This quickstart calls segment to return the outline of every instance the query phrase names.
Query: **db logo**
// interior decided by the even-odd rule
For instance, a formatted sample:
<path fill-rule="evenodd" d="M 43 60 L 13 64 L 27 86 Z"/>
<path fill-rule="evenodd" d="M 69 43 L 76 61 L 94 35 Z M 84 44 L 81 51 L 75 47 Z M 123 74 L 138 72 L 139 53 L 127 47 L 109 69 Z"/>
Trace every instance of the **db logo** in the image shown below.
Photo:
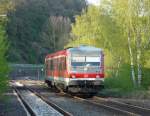
<path fill-rule="evenodd" d="M 83 76 L 85 77 L 85 78 L 89 76 L 87 74 Z"/>

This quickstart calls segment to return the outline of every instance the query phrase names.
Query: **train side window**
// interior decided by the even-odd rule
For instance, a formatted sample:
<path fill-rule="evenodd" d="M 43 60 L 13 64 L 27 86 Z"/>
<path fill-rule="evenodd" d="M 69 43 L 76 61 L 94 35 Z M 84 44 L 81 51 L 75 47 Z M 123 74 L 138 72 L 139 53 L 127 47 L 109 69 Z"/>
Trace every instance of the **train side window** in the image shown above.
<path fill-rule="evenodd" d="M 61 63 L 61 58 L 59 58 L 58 65 L 60 72 L 62 70 L 61 66 L 62 62 Z"/>
<path fill-rule="evenodd" d="M 51 70 L 51 60 L 48 60 L 48 70 Z"/>
<path fill-rule="evenodd" d="M 52 63 L 53 63 L 51 58 L 51 65 L 50 66 L 51 72 L 53 70 L 52 67 L 53 64 Z"/>
<path fill-rule="evenodd" d="M 51 60 L 49 60 L 49 70 L 51 70 Z"/>
<path fill-rule="evenodd" d="M 62 71 L 63 71 L 63 58 L 61 58 L 61 62 L 60 66 Z"/>
<path fill-rule="evenodd" d="M 61 70 L 63 70 L 63 56 L 61 59 Z"/>
<path fill-rule="evenodd" d="M 65 70 L 66 70 L 66 57 L 63 57 L 62 60 L 62 69 Z"/>
<path fill-rule="evenodd" d="M 57 58 L 55 62 L 56 64 L 56 70 L 58 70 L 58 60 Z"/>
<path fill-rule="evenodd" d="M 56 70 L 58 70 L 58 59 L 55 59 Z"/>
<path fill-rule="evenodd" d="M 46 70 L 48 70 L 48 62 L 47 60 L 45 66 L 46 64 Z"/>
<path fill-rule="evenodd" d="M 66 70 L 66 56 L 64 59 L 64 70 Z"/>
<path fill-rule="evenodd" d="M 57 68 L 57 62 L 55 58 L 53 61 L 53 69 L 56 70 Z"/>
<path fill-rule="evenodd" d="M 53 70 L 53 58 L 51 61 L 51 70 Z"/>
<path fill-rule="evenodd" d="M 53 70 L 55 70 L 55 59 L 53 59 Z"/>
<path fill-rule="evenodd" d="M 52 72 L 52 60 L 50 60 L 50 69 Z"/>
<path fill-rule="evenodd" d="M 47 70 L 49 70 L 49 60 L 47 60 Z"/>

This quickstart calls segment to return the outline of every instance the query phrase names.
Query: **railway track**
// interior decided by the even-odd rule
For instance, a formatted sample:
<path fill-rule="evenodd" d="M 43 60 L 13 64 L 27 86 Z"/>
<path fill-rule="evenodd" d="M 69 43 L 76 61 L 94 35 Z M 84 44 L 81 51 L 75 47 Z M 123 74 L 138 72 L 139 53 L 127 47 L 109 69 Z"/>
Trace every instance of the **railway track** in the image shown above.
<path fill-rule="evenodd" d="M 101 108 L 102 107 L 112 112 L 114 112 L 118 114 L 128 116 L 126 115 L 132 116 L 130 115 L 135 116 L 149 116 L 150 112 L 150 109 L 147 109 L 132 105 L 129 105 L 124 103 L 111 100 L 109 100 L 107 99 L 94 96 L 95 97 L 86 99 L 81 97 L 75 96 L 73 96 L 69 94 L 64 92 L 59 92 L 61 93 L 56 93 L 56 95 L 71 97 L 75 99 L 81 100 L 83 103 L 83 101 L 90 104 L 93 104 Z M 35 90 L 30 89 L 33 91 Z"/>
<path fill-rule="evenodd" d="M 21 101 L 25 107 L 28 115 L 35 116 L 51 116 L 49 115 L 56 116 L 71 116 L 73 115 L 69 113 L 64 110 L 55 104 L 51 102 L 39 94 L 34 91 L 33 91 L 29 89 L 24 86 L 22 87 L 14 87 L 14 89 L 21 100 Z"/>
<path fill-rule="evenodd" d="M 100 108 L 104 108 L 109 111 L 111 112 L 115 112 L 117 114 L 125 116 L 142 116 L 134 112 L 129 111 L 125 109 L 119 108 L 114 106 L 112 102 L 112 105 L 108 103 L 109 104 L 103 103 L 102 105 L 102 102 L 101 103 L 99 99 L 98 101 L 98 97 L 94 98 L 96 97 L 90 98 L 84 98 L 77 96 L 71 96 L 71 95 L 67 93 L 61 92 L 61 95 L 69 96 L 70 97 L 74 97 L 72 98 L 77 99 L 83 102 L 90 104 L 92 104 L 99 107 Z M 107 101 L 106 99 L 102 98 L 101 97 L 101 101 Z"/>
<path fill-rule="evenodd" d="M 111 98 L 103 98 L 94 96 L 93 98 L 84 98 L 77 96 L 73 96 L 67 93 L 61 92 L 56 91 L 58 92 L 53 94 L 55 94 L 55 96 L 60 97 L 65 97 L 66 99 L 69 98 L 76 100 L 81 101 L 81 103 L 85 103 L 89 105 L 92 105 L 96 107 L 99 107 L 100 110 L 101 108 L 105 109 L 110 112 L 112 112 L 116 114 L 123 115 L 128 116 L 126 115 L 139 116 L 149 116 L 150 112 L 150 109 L 143 108 L 138 106 L 131 105 L 124 103 L 112 100 Z M 39 89 L 34 89 L 26 86 L 27 89 L 31 91 L 35 94 L 42 99 L 47 102 L 48 102 L 52 101 L 46 97 L 46 96 L 42 94 L 42 90 L 40 91 L 37 90 Z M 47 103 L 49 104 L 55 108 L 55 106 L 59 108 L 58 109 L 56 108 L 57 110 L 63 114 L 63 111 L 65 111 L 60 108 L 60 107 L 53 103 Z M 72 115 L 72 114 L 68 113 L 69 112 L 65 112 L 66 114 L 63 115 Z M 67 111 L 71 112 L 68 110 L 67 110 Z M 74 115 L 76 114 L 73 114 L 73 116 Z"/>
<path fill-rule="evenodd" d="M 127 115 L 138 116 L 149 116 L 150 114 L 150 110 L 149 108 L 145 108 L 135 105 L 133 105 L 121 102 L 114 100 L 113 100 L 110 98 L 104 98 L 95 96 L 91 98 L 84 98 L 77 96 L 71 96 L 70 94 L 63 92 L 61 92 L 61 94 L 66 95 L 70 97 L 70 96 L 76 99 L 78 99 L 82 101 L 84 101 L 88 103 L 93 104 L 100 107 L 103 107 L 109 110 L 109 111 L 116 112 L 119 114 Z"/>
<path fill-rule="evenodd" d="M 110 98 L 109 100 L 109 98 L 105 99 L 106 98 L 97 97 L 95 96 L 92 101 L 97 103 L 101 103 L 102 104 L 107 105 L 118 108 L 118 109 L 125 110 L 129 112 L 131 112 L 137 115 L 148 116 L 150 115 L 150 109 L 149 108 L 145 108 L 135 105 L 133 105 L 117 101 Z"/>
<path fill-rule="evenodd" d="M 106 109 L 120 113 L 124 115 L 128 115 L 141 116 L 149 116 L 150 114 L 150 109 L 141 107 L 134 105 L 132 105 L 121 102 L 116 101 L 108 98 L 106 99 L 107 98 L 96 97 L 96 96 L 92 98 L 88 99 L 86 99 L 79 97 L 75 96 L 76 99 L 80 99 L 81 100 L 89 103 L 94 104 L 100 107 L 105 107 Z"/>

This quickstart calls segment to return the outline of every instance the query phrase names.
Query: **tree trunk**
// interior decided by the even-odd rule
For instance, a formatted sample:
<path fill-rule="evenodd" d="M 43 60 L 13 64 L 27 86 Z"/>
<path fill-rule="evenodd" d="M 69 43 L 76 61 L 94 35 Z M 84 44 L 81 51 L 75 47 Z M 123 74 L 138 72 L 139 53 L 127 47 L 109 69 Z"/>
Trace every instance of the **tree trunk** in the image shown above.
<path fill-rule="evenodd" d="M 134 86 L 136 86 L 135 73 L 134 68 L 133 55 L 131 47 L 131 42 L 130 35 L 130 31 L 128 34 L 128 47 L 130 56 L 130 60 L 131 72 L 131 78 L 133 82 Z"/>
<path fill-rule="evenodd" d="M 114 77 L 118 77 L 119 70 L 122 57 L 120 55 L 117 67 L 116 76 Z"/>
<path fill-rule="evenodd" d="M 140 32 L 138 32 L 137 35 L 137 69 L 138 73 L 137 76 L 138 82 L 138 86 L 141 86 L 142 75 L 141 64 L 141 60 L 140 62 L 141 58 L 141 39 Z"/>
<path fill-rule="evenodd" d="M 140 87 L 141 86 L 142 74 L 141 64 L 139 62 L 138 65 L 138 86 Z"/>

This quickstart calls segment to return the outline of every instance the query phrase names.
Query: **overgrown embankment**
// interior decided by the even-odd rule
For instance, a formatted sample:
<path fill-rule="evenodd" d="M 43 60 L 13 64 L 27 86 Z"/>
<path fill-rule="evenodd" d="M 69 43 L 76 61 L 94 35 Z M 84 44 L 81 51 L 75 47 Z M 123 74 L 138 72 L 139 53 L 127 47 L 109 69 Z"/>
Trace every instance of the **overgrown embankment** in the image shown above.
<path fill-rule="evenodd" d="M 134 86 L 132 82 L 132 80 L 130 76 L 130 65 L 126 65 L 128 64 L 125 65 L 120 68 L 118 77 L 113 76 L 113 73 L 111 76 L 113 77 L 106 77 L 105 80 L 105 89 L 100 92 L 100 95 L 106 96 L 119 97 L 128 98 L 145 99 L 150 99 L 150 77 L 149 79 L 150 72 L 150 68 L 143 68 L 144 78 L 142 80 L 141 85 L 139 88 L 138 85 Z M 136 80 L 137 82 L 137 77 Z"/>

